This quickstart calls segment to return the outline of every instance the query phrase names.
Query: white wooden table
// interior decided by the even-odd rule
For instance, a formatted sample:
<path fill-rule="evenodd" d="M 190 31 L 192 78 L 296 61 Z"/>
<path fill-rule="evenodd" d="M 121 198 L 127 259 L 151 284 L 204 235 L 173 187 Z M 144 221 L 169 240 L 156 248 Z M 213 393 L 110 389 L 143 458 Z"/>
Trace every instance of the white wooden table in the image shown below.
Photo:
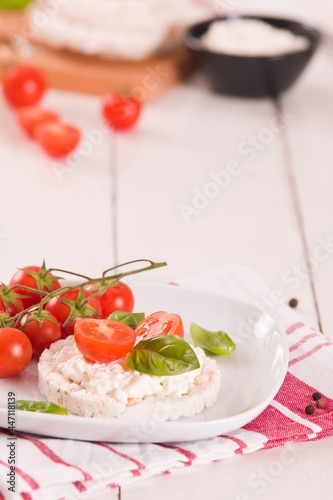
<path fill-rule="evenodd" d="M 41 263 L 44 256 L 49 265 L 67 268 L 95 275 L 114 264 L 142 257 L 168 261 L 168 267 L 145 275 L 145 281 L 173 281 L 225 262 L 235 262 L 248 265 L 273 289 L 281 290 L 286 301 L 295 296 L 299 301 L 298 311 L 303 319 L 333 339 L 332 287 L 333 267 L 332 191 L 333 185 L 332 144 L 333 120 L 333 51 L 321 49 L 300 81 L 277 105 L 269 100 L 246 100 L 214 95 L 199 78 L 175 88 L 158 101 L 146 106 L 140 123 L 133 132 L 116 136 L 100 131 L 100 102 L 97 98 L 54 91 L 49 92 L 44 104 L 60 111 L 64 119 L 79 126 L 86 134 L 85 140 L 71 164 L 63 161 L 56 166 L 18 129 L 11 112 L 1 100 L 0 131 L 1 199 L 0 242 L 0 280 L 7 282 L 17 267 Z M 290 446 L 292 460 L 284 461 L 281 448 L 262 451 L 205 466 L 195 467 L 166 476 L 157 477 L 88 498 L 154 499 L 209 498 L 213 500 L 223 498 L 240 500 L 294 498 L 312 499 L 322 497 L 332 491 L 333 438 L 317 442 L 301 443 Z M 269 9 L 260 1 L 241 2 L 242 11 L 273 12 L 305 19 L 315 25 L 329 29 L 333 11 L 328 1 L 295 0 L 291 6 L 286 0 Z M 238 163 L 237 175 L 199 210 L 185 220 L 180 206 L 193 206 L 194 194 L 209 192 L 212 173 L 224 171 L 230 161 Z M 284 122 L 283 130 L 277 132 L 274 119 L 278 115 Z"/>

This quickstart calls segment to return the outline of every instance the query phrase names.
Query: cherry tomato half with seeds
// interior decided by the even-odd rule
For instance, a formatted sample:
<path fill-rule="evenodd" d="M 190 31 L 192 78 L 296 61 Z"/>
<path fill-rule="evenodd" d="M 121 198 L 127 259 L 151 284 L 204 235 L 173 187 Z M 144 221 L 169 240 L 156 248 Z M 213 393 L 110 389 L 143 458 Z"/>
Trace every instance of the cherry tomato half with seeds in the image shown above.
<path fill-rule="evenodd" d="M 18 326 L 23 327 L 22 331 L 27 335 L 31 342 L 33 350 L 33 356 L 39 358 L 42 352 L 47 348 L 49 348 L 52 343 L 61 339 L 61 326 L 57 318 L 50 313 L 47 314 L 40 325 L 38 319 L 33 319 L 27 322 L 27 321 L 31 315 L 27 314 L 22 317 Z"/>
<path fill-rule="evenodd" d="M 30 138 L 34 138 L 34 131 L 37 126 L 43 124 L 54 121 L 59 121 L 59 116 L 55 112 L 48 110 L 41 109 L 35 106 L 26 106 L 28 107 L 19 108 L 16 112 L 16 117 L 18 122 L 22 128 Z"/>
<path fill-rule="evenodd" d="M 98 297 L 94 297 L 88 301 L 86 305 L 81 308 L 81 303 L 93 295 L 89 290 L 84 290 L 81 300 L 79 297 L 80 289 L 77 288 L 53 298 L 45 304 L 45 309 L 55 316 L 62 326 L 62 339 L 74 333 L 74 327 L 77 321 L 83 318 L 97 318 L 102 316 L 101 306 Z M 72 318 L 68 323 L 64 325 L 68 318 L 70 314 Z M 61 301 L 61 298 L 70 302 L 67 304 Z M 94 311 L 91 310 L 92 307 Z"/>
<path fill-rule="evenodd" d="M 32 358 L 33 351 L 31 343 L 28 337 L 21 331 L 15 328 L 0 328 L 0 378 L 10 377 L 18 374 L 24 370 L 28 365 Z"/>
<path fill-rule="evenodd" d="M 134 98 L 119 94 L 109 93 L 104 96 L 102 103 L 102 112 L 105 119 L 109 126 L 115 130 L 127 130 L 133 127 L 138 120 L 141 113 L 141 103 Z"/>
<path fill-rule="evenodd" d="M 117 360 L 123 357 L 128 353 L 135 343 L 136 335 L 134 330 L 128 326 L 116 321 L 109 320 L 83 319 L 76 322 L 74 334 L 76 344 L 80 352 L 90 361 L 100 363 L 109 363 Z"/>
<path fill-rule="evenodd" d="M 65 156 L 71 153 L 76 148 L 79 143 L 81 135 L 79 129 L 71 125 L 61 123 L 60 121 L 48 121 L 50 122 L 38 124 L 34 129 L 34 137 L 48 155 L 54 158 L 57 158 Z"/>
<path fill-rule="evenodd" d="M 44 75 L 39 69 L 31 66 L 18 66 L 7 69 L 3 78 L 3 93 L 8 102 L 14 107 L 30 106 L 38 103 L 46 91 L 47 85 Z"/>
<path fill-rule="evenodd" d="M 9 286 L 12 287 L 16 285 L 20 285 L 49 293 L 49 292 L 60 288 L 61 286 L 58 280 L 50 273 L 45 274 L 42 268 L 37 266 L 28 266 L 17 271 L 11 279 Z M 19 288 L 14 291 L 27 298 L 21 298 L 24 308 L 27 308 L 40 302 L 44 295 L 31 292 Z M 38 281 L 40 286 L 38 288 Z"/>
<path fill-rule="evenodd" d="M 119 280 L 118 285 L 110 287 L 100 296 L 98 296 L 101 305 L 102 311 L 102 317 L 106 319 L 111 314 L 115 311 L 133 312 L 134 306 L 134 296 L 129 286 Z M 88 285 L 85 289 L 93 293 L 103 286 L 100 282 L 96 284 Z"/>
<path fill-rule="evenodd" d="M 170 314 L 164 311 L 159 311 L 150 315 L 143 320 L 138 326 L 135 331 L 137 338 L 137 342 L 152 337 L 159 335 L 177 335 L 184 338 L 184 330 L 183 323 L 181 317 L 177 314 Z"/>

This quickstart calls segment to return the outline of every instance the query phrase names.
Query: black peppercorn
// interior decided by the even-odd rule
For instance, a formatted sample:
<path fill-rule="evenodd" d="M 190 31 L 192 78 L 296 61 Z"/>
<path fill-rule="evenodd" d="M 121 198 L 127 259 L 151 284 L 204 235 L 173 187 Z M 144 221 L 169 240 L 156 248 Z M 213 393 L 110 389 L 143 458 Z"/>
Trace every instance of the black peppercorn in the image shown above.
<path fill-rule="evenodd" d="M 296 298 L 292 298 L 291 300 L 290 298 L 289 305 L 292 308 L 296 308 L 298 304 L 298 300 Z"/>
<path fill-rule="evenodd" d="M 311 404 L 310 404 L 306 406 L 305 409 L 305 413 L 309 415 L 310 415 L 314 414 L 315 410 L 314 406 Z"/>
<path fill-rule="evenodd" d="M 313 393 L 312 397 L 314 401 L 320 400 L 321 398 L 321 394 L 318 392 L 314 392 L 316 393 Z"/>
<path fill-rule="evenodd" d="M 323 408 L 325 406 L 325 402 L 321 399 L 317 399 L 319 400 L 316 400 L 316 404 L 317 408 Z"/>

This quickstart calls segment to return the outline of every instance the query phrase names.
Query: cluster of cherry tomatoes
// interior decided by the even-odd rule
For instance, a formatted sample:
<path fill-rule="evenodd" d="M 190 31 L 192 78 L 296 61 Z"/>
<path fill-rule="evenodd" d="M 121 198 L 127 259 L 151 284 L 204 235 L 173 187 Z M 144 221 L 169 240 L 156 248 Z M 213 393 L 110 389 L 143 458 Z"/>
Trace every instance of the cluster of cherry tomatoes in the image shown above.
<path fill-rule="evenodd" d="M 33 355 L 38 358 L 44 349 L 49 347 L 52 343 L 74 333 L 74 328 L 77 321 L 82 318 L 106 318 L 116 310 L 132 312 L 134 305 L 134 298 L 131 289 L 120 281 L 118 286 L 109 286 L 102 295 L 96 295 L 96 291 L 105 286 L 101 283 L 90 285 L 86 287 L 74 287 L 69 291 L 65 291 L 41 304 L 45 300 L 45 296 L 61 288 L 58 278 L 46 270 L 44 266 L 29 266 L 16 272 L 11 279 L 8 287 L 3 284 L 0 288 L 0 377 L 6 377 L 18 374 L 29 365 Z M 32 307 L 42 305 L 42 307 Z"/>
<path fill-rule="evenodd" d="M 52 343 L 74 334 L 77 347 L 90 362 L 108 363 L 126 356 L 134 344 L 142 340 L 159 335 L 173 335 L 184 336 L 184 330 L 181 318 L 178 314 L 169 314 L 164 311 L 155 312 L 133 327 L 118 320 L 109 319 L 114 311 L 132 313 L 134 306 L 134 297 L 130 288 L 120 281 L 112 285 L 105 284 L 102 279 L 86 285 L 66 286 L 62 288 L 58 277 L 53 275 L 44 265 L 40 266 L 29 266 L 19 270 L 13 275 L 8 286 L 1 284 L 0 289 L 0 377 L 8 377 L 18 374 L 27 367 L 34 355 L 38 359 L 44 349 L 49 348 Z"/>
<path fill-rule="evenodd" d="M 7 69 L 4 75 L 2 85 L 4 95 L 8 103 L 16 109 L 17 120 L 30 139 L 35 139 L 49 156 L 56 158 L 62 157 L 71 153 L 79 144 L 81 133 L 77 127 L 62 122 L 58 114 L 52 110 L 44 109 L 38 106 L 48 87 L 44 74 L 37 68 L 30 66 L 15 66 Z M 115 130 L 127 130 L 134 126 L 141 114 L 141 103 L 129 96 L 109 92 L 102 100 L 102 113 L 109 126 Z"/>

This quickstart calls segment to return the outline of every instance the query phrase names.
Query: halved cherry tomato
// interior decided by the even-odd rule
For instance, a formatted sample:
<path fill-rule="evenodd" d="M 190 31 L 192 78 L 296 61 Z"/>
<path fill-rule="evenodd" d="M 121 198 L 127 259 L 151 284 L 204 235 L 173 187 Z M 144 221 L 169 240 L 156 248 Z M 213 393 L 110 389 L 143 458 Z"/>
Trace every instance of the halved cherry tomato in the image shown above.
<path fill-rule="evenodd" d="M 18 374 L 26 368 L 30 362 L 32 357 L 33 351 L 31 343 L 28 337 L 21 331 L 15 328 L 0 328 L 0 377 L 9 377 Z"/>
<path fill-rule="evenodd" d="M 116 130 L 127 130 L 134 126 L 140 115 L 141 111 L 141 103 L 134 98 L 119 94 L 109 93 L 104 96 L 102 103 L 102 109 L 103 115 L 109 125 Z"/>
<path fill-rule="evenodd" d="M 184 330 L 183 323 L 181 317 L 177 314 L 170 314 L 164 311 L 159 311 L 150 315 L 143 320 L 138 326 L 135 331 L 137 337 L 137 341 L 141 341 L 141 340 L 159 335 L 177 335 L 184 338 Z"/>
<path fill-rule="evenodd" d="M 66 156 L 74 150 L 80 141 L 81 133 L 76 127 L 66 124 L 64 124 L 59 121 L 50 121 L 52 122 L 43 123 L 35 127 L 34 132 L 34 137 L 46 152 L 49 156 L 56 158 Z"/>
<path fill-rule="evenodd" d="M 37 266 L 28 266 L 17 271 L 11 279 L 9 286 L 20 285 L 42 291 L 49 292 L 60 288 L 61 286 L 57 278 L 52 275 L 52 273 L 45 273 L 45 269 Z M 23 303 L 24 308 L 26 308 L 39 303 L 43 297 L 42 295 L 18 288 L 14 291 L 26 297 L 21 299 Z"/>
<path fill-rule="evenodd" d="M 80 293 L 80 288 L 75 289 L 53 298 L 45 304 L 45 309 L 55 316 L 62 325 L 62 339 L 74 333 L 74 327 L 77 321 L 83 318 L 98 318 L 98 316 L 102 316 L 101 306 L 98 297 L 94 297 L 83 306 L 82 305 L 84 301 L 93 295 L 93 294 L 87 290 Z M 71 318 L 67 324 L 65 324 L 70 314 Z M 66 303 L 62 302 L 62 300 L 69 301 Z"/>
<path fill-rule="evenodd" d="M 8 102 L 14 107 L 30 106 L 36 104 L 43 96 L 47 87 L 47 84 L 44 76 L 40 70 L 31 66 L 16 66 L 8 68 L 3 78 L 3 93 Z"/>
<path fill-rule="evenodd" d="M 39 358 L 42 352 L 54 342 L 61 339 L 61 325 L 55 316 L 44 311 L 41 323 L 36 319 L 31 319 L 28 323 L 27 321 L 31 315 L 26 313 L 21 319 L 19 325 L 30 340 L 33 348 L 33 355 L 38 358 Z"/>
<path fill-rule="evenodd" d="M 117 286 L 113 286 L 108 288 L 102 295 L 98 297 L 102 308 L 102 317 L 106 318 L 115 311 L 133 312 L 134 306 L 134 298 L 133 294 L 131 290 L 127 285 L 120 281 L 119 281 Z M 96 284 L 88 285 L 86 288 L 88 291 L 95 292 L 103 286 L 100 282 Z"/>
<path fill-rule="evenodd" d="M 16 112 L 16 117 L 20 125 L 30 138 L 34 138 L 34 130 L 38 125 L 43 124 L 54 121 L 59 121 L 59 117 L 56 113 L 52 111 L 39 108 L 36 106 L 26 106 L 28 107 L 19 108 Z"/>
<path fill-rule="evenodd" d="M 119 359 L 123 357 L 128 353 L 135 343 L 136 335 L 134 330 L 128 326 L 116 321 L 108 320 L 83 319 L 76 322 L 74 334 L 76 344 L 79 350 L 88 360 L 99 363 L 108 363 Z"/>

